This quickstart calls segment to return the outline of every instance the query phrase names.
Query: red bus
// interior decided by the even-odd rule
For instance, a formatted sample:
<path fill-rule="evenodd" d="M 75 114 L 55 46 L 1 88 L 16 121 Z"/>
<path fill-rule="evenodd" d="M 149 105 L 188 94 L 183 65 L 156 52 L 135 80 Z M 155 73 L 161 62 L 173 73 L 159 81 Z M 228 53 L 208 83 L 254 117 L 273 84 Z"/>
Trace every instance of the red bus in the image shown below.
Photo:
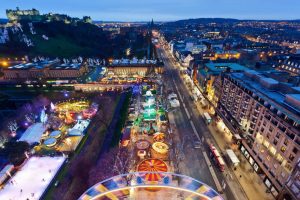
<path fill-rule="evenodd" d="M 210 155 L 211 155 L 218 166 L 218 167 L 222 173 L 225 169 L 225 163 L 219 152 L 215 147 L 214 145 L 210 144 L 210 152 L 211 150 Z"/>

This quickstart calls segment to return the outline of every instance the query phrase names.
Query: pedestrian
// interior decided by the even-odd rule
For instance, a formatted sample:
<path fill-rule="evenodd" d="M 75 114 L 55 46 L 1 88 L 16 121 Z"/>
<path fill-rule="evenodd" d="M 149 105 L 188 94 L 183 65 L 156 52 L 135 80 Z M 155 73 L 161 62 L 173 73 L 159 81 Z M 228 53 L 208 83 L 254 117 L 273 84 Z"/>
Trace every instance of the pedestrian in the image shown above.
<path fill-rule="evenodd" d="M 21 188 L 20 192 L 21 194 L 23 190 Z"/>
<path fill-rule="evenodd" d="M 242 175 L 240 175 L 240 178 L 242 178 Z"/>

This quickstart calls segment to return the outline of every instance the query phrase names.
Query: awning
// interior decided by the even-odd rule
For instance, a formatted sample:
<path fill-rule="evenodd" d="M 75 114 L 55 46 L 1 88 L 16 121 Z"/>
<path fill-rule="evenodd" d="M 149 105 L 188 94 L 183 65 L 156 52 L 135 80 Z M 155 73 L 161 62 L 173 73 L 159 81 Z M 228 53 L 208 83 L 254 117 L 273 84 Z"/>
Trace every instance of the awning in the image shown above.
<path fill-rule="evenodd" d="M 241 140 L 242 139 L 239 134 L 234 134 L 234 136 L 237 140 Z"/>

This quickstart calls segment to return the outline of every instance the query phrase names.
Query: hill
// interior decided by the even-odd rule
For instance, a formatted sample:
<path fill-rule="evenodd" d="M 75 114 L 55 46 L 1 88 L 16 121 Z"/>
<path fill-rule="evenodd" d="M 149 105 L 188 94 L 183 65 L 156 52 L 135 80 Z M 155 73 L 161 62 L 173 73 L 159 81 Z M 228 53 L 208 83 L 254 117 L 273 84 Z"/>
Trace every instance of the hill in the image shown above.
<path fill-rule="evenodd" d="M 271 22 L 291 22 L 300 23 L 300 20 L 297 19 L 293 20 L 250 20 L 252 19 L 246 20 L 242 20 L 230 18 L 196 18 L 194 19 L 185 19 L 171 22 L 167 22 L 163 24 L 165 25 L 176 26 L 180 26 L 188 24 L 200 24 L 219 23 L 233 23 L 250 21 L 254 21 Z"/>
<path fill-rule="evenodd" d="M 143 46 L 145 41 L 144 41 L 143 37 L 138 37 L 138 41 L 132 39 L 130 34 L 119 35 L 112 37 L 110 32 L 103 31 L 103 30 L 94 24 L 81 22 L 73 23 L 66 23 L 62 21 L 40 22 L 21 22 L 21 28 L 16 27 L 9 29 L 9 41 L 4 44 L 0 44 L 0 55 L 14 55 L 18 56 L 20 55 L 37 56 L 39 55 L 51 57 L 75 57 L 79 56 L 88 57 L 95 57 L 108 58 L 113 56 L 116 57 L 123 57 L 125 53 L 125 49 L 131 46 Z M 136 42 L 139 44 L 132 44 Z"/>

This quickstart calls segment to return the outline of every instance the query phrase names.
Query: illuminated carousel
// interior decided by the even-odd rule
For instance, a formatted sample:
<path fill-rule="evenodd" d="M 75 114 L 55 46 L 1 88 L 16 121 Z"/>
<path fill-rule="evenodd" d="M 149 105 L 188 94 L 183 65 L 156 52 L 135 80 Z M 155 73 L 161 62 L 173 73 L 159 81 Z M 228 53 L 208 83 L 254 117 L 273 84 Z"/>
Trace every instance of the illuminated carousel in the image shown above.
<path fill-rule="evenodd" d="M 163 161 L 159 159 L 145 159 L 147 160 L 143 160 L 137 167 L 137 172 L 143 172 L 140 177 L 144 180 L 142 181 L 159 181 L 163 178 L 160 173 L 152 173 L 155 172 L 166 172 L 168 171 L 168 167 L 166 163 Z M 150 173 L 145 173 L 145 172 L 149 172 Z"/>
<path fill-rule="evenodd" d="M 135 145 L 136 145 L 137 153 L 137 154 L 140 159 L 144 159 L 147 153 L 147 151 L 150 146 L 150 142 L 146 140 L 138 140 Z"/>
<path fill-rule="evenodd" d="M 163 142 L 165 139 L 165 134 L 161 132 L 156 132 L 153 136 L 153 140 L 156 141 Z"/>
<path fill-rule="evenodd" d="M 153 158 L 162 159 L 167 159 L 168 157 L 169 147 L 166 143 L 160 142 L 154 142 L 152 145 L 151 151 L 151 155 Z"/>

